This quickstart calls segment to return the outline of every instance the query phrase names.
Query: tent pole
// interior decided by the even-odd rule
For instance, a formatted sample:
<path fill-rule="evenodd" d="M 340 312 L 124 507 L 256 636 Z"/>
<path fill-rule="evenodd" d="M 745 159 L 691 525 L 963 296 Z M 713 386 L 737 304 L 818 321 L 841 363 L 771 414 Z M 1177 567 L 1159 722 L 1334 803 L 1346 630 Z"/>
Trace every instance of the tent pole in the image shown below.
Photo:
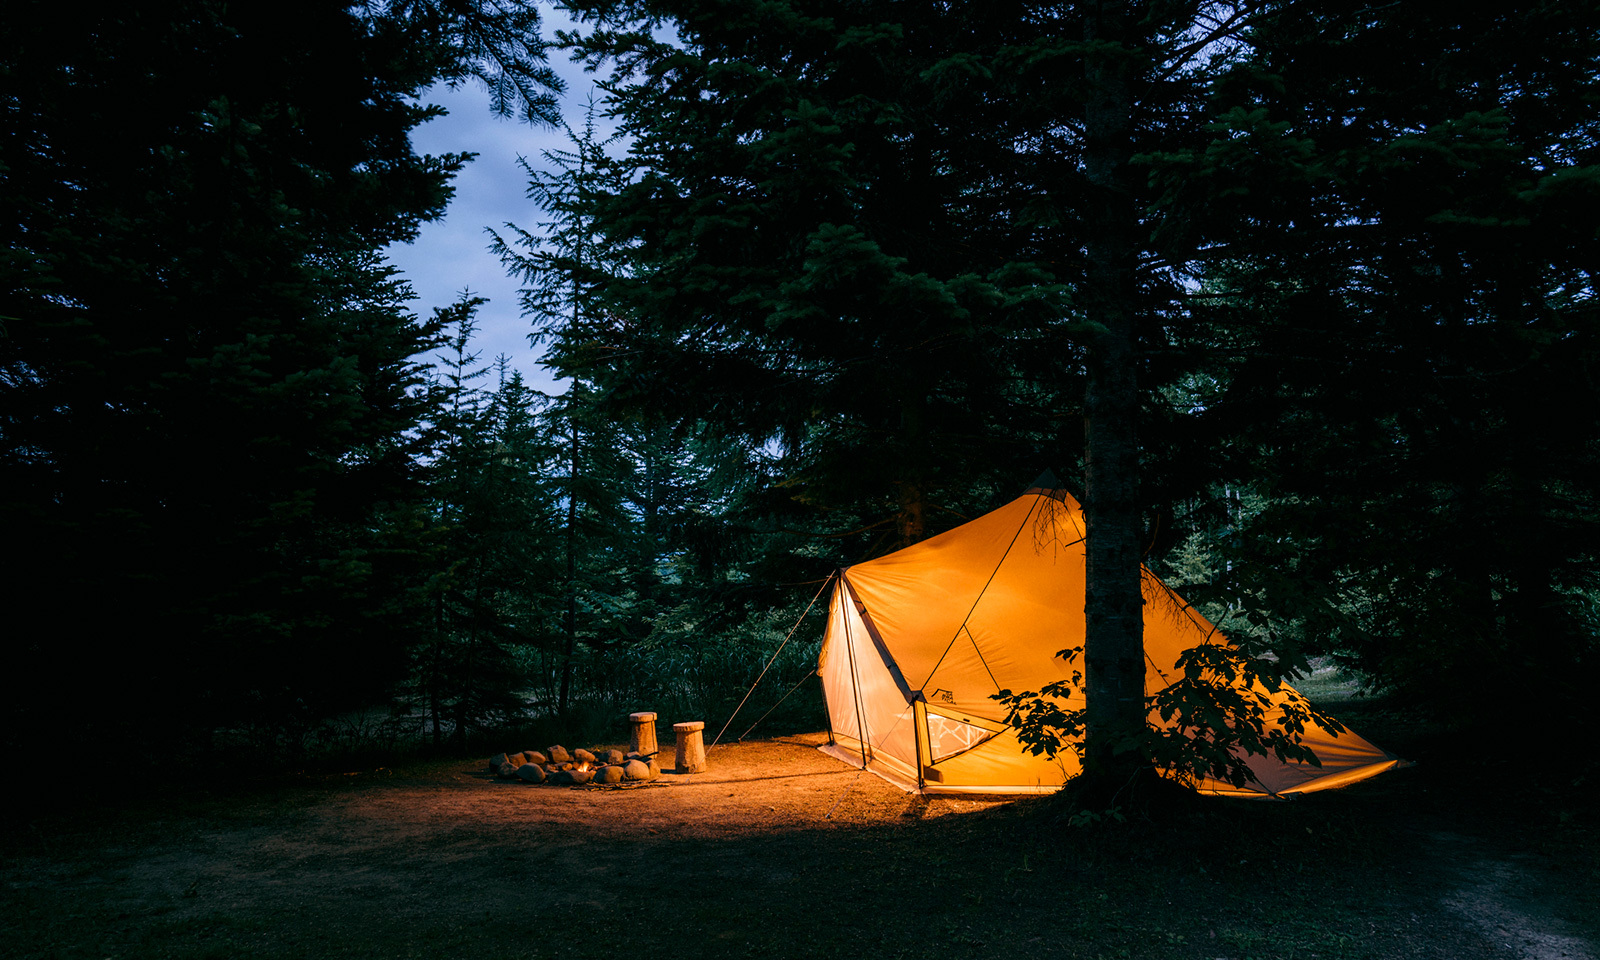
<path fill-rule="evenodd" d="M 926 761 L 923 750 L 923 740 L 926 735 L 926 711 L 922 691 L 917 691 L 917 699 L 911 703 L 913 722 L 913 739 L 915 743 L 917 764 L 917 779 L 919 796 L 923 795 L 925 788 L 925 779 L 924 774 Z"/>
<path fill-rule="evenodd" d="M 842 591 L 840 595 L 840 608 L 843 619 L 847 649 L 851 671 L 852 693 L 858 724 L 858 741 L 860 745 L 862 770 L 866 770 L 868 763 L 867 755 L 868 749 L 864 724 L 863 706 L 860 695 L 859 677 L 854 648 L 853 636 L 850 626 L 849 614 L 845 607 L 845 603 L 853 603 L 847 591 Z M 844 578 L 841 571 L 840 586 L 844 587 Z"/>
<path fill-rule="evenodd" d="M 828 699 L 826 683 L 825 680 L 821 685 L 821 692 L 824 705 L 824 712 L 828 719 L 828 734 L 827 743 L 830 747 L 836 745 L 836 740 L 833 728 L 831 705 Z"/>

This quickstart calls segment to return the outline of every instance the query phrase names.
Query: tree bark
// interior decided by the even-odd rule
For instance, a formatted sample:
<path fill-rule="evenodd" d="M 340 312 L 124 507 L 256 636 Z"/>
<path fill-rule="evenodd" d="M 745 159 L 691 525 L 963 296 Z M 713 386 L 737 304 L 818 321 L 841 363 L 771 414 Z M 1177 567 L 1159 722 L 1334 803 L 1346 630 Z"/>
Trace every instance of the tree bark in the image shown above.
<path fill-rule="evenodd" d="M 1145 725 L 1142 594 L 1139 542 L 1139 451 L 1137 435 L 1138 392 L 1135 347 L 1137 216 L 1130 187 L 1132 100 L 1126 61 L 1101 49 L 1089 51 L 1086 61 L 1085 176 L 1090 185 L 1086 282 L 1082 300 L 1090 328 L 1085 406 L 1086 453 L 1085 498 L 1087 563 L 1085 665 L 1087 712 L 1085 787 L 1094 794 L 1117 789 L 1137 771 L 1143 759 L 1125 748 Z M 1106 0 L 1089 8 L 1085 39 L 1107 45 L 1126 43 L 1128 14 L 1123 3 Z"/>

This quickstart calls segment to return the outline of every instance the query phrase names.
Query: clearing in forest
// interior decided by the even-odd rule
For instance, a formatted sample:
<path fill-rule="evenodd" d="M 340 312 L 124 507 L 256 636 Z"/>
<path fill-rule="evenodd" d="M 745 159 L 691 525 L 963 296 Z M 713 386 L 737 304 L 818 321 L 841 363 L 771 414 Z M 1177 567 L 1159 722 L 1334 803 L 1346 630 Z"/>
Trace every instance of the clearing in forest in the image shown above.
<path fill-rule="evenodd" d="M 1592 837 L 1569 824 L 1559 834 L 1465 812 L 1415 770 L 1291 803 L 1208 800 L 1168 821 L 1083 829 L 1062 826 L 1042 800 L 917 799 L 818 752 L 815 735 L 717 747 L 708 772 L 624 788 L 544 787 L 493 780 L 480 760 L 428 761 L 397 770 L 359 771 L 217 794 L 141 799 L 117 811 L 87 807 L 11 818 L 5 834 L 0 941 L 5 957 L 606 957 L 658 953 L 673 957 L 763 957 L 1550 958 L 1597 960 L 1596 873 Z"/>

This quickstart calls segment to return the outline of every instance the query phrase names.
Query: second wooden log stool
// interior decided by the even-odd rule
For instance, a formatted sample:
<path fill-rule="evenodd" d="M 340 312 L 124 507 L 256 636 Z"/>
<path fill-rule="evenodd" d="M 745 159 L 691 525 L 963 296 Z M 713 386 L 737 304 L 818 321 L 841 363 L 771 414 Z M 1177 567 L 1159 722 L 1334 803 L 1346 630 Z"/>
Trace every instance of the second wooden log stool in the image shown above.
<path fill-rule="evenodd" d="M 675 774 L 689 774 L 703 772 L 708 768 L 703 740 L 704 721 L 693 721 L 673 724 L 673 728 L 676 738 Z"/>

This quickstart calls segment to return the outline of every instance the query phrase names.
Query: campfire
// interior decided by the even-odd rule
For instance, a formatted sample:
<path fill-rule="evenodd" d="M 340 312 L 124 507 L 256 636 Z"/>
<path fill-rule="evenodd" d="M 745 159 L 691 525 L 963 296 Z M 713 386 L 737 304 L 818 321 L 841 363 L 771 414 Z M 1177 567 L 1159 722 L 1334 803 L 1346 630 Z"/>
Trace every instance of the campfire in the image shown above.
<path fill-rule="evenodd" d="M 489 771 L 500 778 L 536 784 L 579 785 L 591 783 L 608 784 L 654 780 L 661 774 L 656 753 L 624 752 L 614 748 L 577 749 L 570 752 L 560 744 L 542 751 L 536 750 L 499 754 L 489 760 Z"/>

